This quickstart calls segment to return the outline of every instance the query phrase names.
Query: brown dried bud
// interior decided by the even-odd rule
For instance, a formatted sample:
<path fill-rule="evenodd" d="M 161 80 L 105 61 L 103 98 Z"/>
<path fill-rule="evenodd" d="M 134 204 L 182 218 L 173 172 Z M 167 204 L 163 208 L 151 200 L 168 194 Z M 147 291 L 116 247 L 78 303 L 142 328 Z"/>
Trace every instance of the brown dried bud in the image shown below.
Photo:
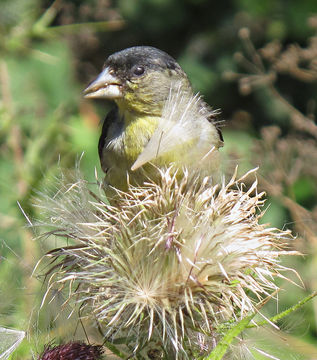
<path fill-rule="evenodd" d="M 240 29 L 238 33 L 238 36 L 242 39 L 248 39 L 250 36 L 250 30 L 248 28 L 244 27 Z"/>
<path fill-rule="evenodd" d="M 54 347 L 50 345 L 46 346 L 42 354 L 39 358 L 39 360 L 100 360 L 103 352 L 102 347 L 97 345 L 88 345 L 84 343 L 80 342 L 70 342 L 70 343 L 59 345 Z"/>

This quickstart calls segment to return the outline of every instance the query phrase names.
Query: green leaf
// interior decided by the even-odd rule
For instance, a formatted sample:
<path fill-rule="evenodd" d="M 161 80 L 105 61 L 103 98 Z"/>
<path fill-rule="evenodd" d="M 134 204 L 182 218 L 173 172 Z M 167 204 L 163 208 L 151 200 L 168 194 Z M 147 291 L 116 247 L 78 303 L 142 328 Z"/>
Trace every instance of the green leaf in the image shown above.
<path fill-rule="evenodd" d="M 7 360 L 10 355 L 19 345 L 22 341 L 25 336 L 25 332 L 23 331 L 12 330 L 4 328 L 0 328 L 0 360 Z"/>

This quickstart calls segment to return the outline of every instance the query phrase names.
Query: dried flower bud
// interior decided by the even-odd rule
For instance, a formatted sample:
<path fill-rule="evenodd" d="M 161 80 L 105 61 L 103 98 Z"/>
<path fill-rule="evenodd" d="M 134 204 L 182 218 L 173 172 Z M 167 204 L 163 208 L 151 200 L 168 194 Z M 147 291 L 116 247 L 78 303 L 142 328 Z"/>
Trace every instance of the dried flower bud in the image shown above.
<path fill-rule="evenodd" d="M 244 27 L 240 29 L 238 33 L 239 37 L 242 39 L 248 39 L 250 36 L 250 30 L 248 28 Z"/>
<path fill-rule="evenodd" d="M 39 360 L 100 360 L 102 355 L 103 351 L 101 346 L 88 345 L 81 342 L 70 342 L 70 343 L 59 345 L 54 347 L 50 345 L 46 346 L 42 354 L 40 355 Z"/>
<path fill-rule="evenodd" d="M 265 46 L 259 50 L 259 52 L 264 59 L 269 59 L 267 60 L 273 61 L 279 56 L 282 48 L 280 41 L 276 40 L 273 41 L 268 43 Z"/>
<path fill-rule="evenodd" d="M 316 16 L 312 16 L 308 18 L 308 25 L 311 27 L 315 29 L 317 29 L 317 16 L 315 15 Z"/>

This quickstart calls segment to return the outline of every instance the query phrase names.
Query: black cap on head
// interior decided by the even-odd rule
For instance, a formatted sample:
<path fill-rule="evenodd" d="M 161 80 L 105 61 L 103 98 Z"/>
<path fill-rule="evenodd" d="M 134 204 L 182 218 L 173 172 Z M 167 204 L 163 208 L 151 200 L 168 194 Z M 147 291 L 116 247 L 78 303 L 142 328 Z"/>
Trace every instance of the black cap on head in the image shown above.
<path fill-rule="evenodd" d="M 163 68 L 173 70 L 177 70 L 182 71 L 181 68 L 174 58 L 169 55 L 165 52 L 153 47 L 147 46 L 134 46 L 115 53 L 109 56 L 104 66 L 110 66 L 116 69 L 128 70 L 137 65 L 141 65 L 150 68 Z"/>

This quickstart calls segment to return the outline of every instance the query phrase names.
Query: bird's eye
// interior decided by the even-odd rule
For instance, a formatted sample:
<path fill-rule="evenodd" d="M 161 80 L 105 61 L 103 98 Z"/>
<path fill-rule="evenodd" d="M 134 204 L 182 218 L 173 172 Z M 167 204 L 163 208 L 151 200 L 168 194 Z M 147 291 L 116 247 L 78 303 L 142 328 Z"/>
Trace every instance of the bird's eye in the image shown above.
<path fill-rule="evenodd" d="M 133 71 L 134 75 L 140 76 L 141 75 L 145 72 L 145 68 L 142 66 L 138 66 L 134 68 Z"/>

